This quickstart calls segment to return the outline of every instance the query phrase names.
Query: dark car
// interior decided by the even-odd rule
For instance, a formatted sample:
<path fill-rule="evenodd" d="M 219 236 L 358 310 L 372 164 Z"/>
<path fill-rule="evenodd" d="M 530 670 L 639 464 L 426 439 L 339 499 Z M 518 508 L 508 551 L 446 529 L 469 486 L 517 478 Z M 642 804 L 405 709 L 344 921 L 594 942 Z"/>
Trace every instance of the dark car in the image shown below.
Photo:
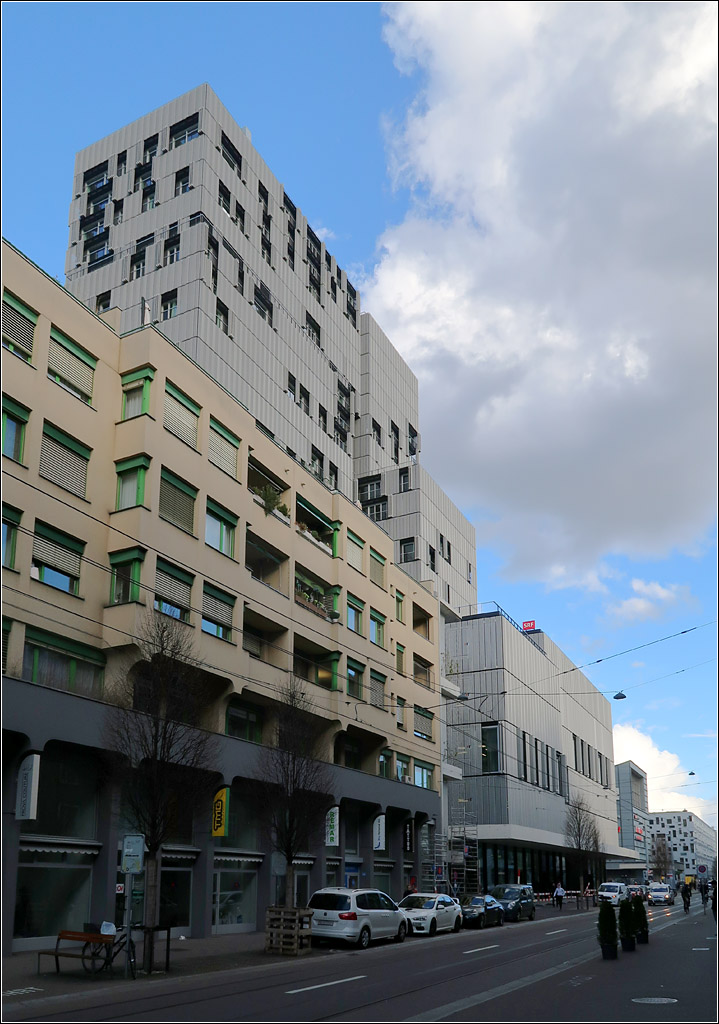
<path fill-rule="evenodd" d="M 496 886 L 491 890 L 491 894 L 503 907 L 506 920 L 513 921 L 520 921 L 523 917 L 533 921 L 536 912 L 534 892 L 531 886 L 523 885 L 506 884 Z"/>
<path fill-rule="evenodd" d="M 483 928 L 494 924 L 501 926 L 504 922 L 504 909 L 497 899 L 490 895 L 485 896 L 479 895 L 468 895 L 462 898 L 463 923 L 465 927 Z"/>

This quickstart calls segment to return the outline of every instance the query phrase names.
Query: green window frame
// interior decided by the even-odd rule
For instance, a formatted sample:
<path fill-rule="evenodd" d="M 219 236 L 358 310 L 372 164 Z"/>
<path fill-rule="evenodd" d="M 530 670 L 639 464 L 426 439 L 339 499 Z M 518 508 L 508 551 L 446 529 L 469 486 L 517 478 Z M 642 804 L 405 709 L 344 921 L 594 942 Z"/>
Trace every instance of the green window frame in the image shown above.
<path fill-rule="evenodd" d="M 233 479 L 237 479 L 238 454 L 240 445 L 240 441 L 235 435 L 210 415 L 210 426 L 208 444 L 208 459 L 214 465 L 230 475 Z"/>
<path fill-rule="evenodd" d="M 363 572 L 363 562 L 365 541 L 348 529 L 347 534 L 346 559 L 348 564 L 360 572 Z"/>
<path fill-rule="evenodd" d="M 370 580 L 377 585 L 384 589 L 385 587 L 385 569 L 386 561 L 385 557 L 380 554 L 370 547 Z"/>
<path fill-rule="evenodd" d="M 194 575 L 158 557 L 156 565 L 154 609 L 159 612 L 183 622 L 190 622 L 191 600 L 191 593 L 194 580 Z"/>
<path fill-rule="evenodd" d="M 14 569 L 15 564 L 17 535 L 22 516 L 22 512 L 12 506 L 2 503 L 2 567 L 8 569 Z"/>
<path fill-rule="evenodd" d="M 87 471 L 92 449 L 77 440 L 47 421 L 43 425 L 43 434 L 41 442 L 39 472 L 40 476 L 54 483 L 61 488 L 84 499 L 86 495 Z"/>
<path fill-rule="evenodd" d="M 101 697 L 106 658 L 103 652 L 64 636 L 60 636 L 35 627 L 26 626 L 22 677 L 30 681 L 94 697 Z"/>
<path fill-rule="evenodd" d="M 363 635 L 363 613 L 365 605 L 361 600 L 348 593 L 347 596 L 347 628 L 359 635 Z"/>
<path fill-rule="evenodd" d="M 414 708 L 414 726 L 413 730 L 416 737 L 430 741 L 433 741 L 433 722 L 434 716 L 432 712 L 415 705 Z"/>
<path fill-rule="evenodd" d="M 121 375 L 121 382 L 123 390 L 122 411 L 121 419 L 124 421 L 140 415 L 149 414 L 150 404 L 150 391 L 155 372 L 154 368 L 147 366 Z"/>
<path fill-rule="evenodd" d="M 386 676 L 374 670 L 370 670 L 370 705 L 385 710 L 385 694 Z"/>
<path fill-rule="evenodd" d="M 50 331 L 50 341 L 47 376 L 86 404 L 91 404 L 94 382 L 94 374 L 98 359 L 93 356 L 53 325 Z"/>
<path fill-rule="evenodd" d="M 405 717 L 406 700 L 401 697 L 397 697 L 397 704 L 396 708 L 397 712 L 397 727 L 402 730 L 406 730 Z"/>
<path fill-rule="evenodd" d="M 163 466 L 161 472 L 159 503 L 159 516 L 186 532 L 194 535 L 194 516 L 195 502 L 198 490 Z"/>
<path fill-rule="evenodd" d="M 376 610 L 371 608 L 370 611 L 370 641 L 381 648 L 385 649 L 384 632 L 386 617 Z"/>
<path fill-rule="evenodd" d="M 363 679 L 365 666 L 349 658 L 347 660 L 347 694 L 358 699 L 363 699 Z"/>
<path fill-rule="evenodd" d="M 36 519 L 33 538 L 31 577 L 41 582 L 74 596 L 78 596 L 82 558 L 86 543 Z"/>
<path fill-rule="evenodd" d="M 2 673 L 5 674 L 7 670 L 8 653 L 10 634 L 12 626 L 13 620 L 4 616 L 2 618 Z"/>
<path fill-rule="evenodd" d="M 400 674 L 404 675 L 404 665 L 405 647 L 397 642 L 396 647 L 396 671 Z"/>
<path fill-rule="evenodd" d="M 228 703 L 226 715 L 225 733 L 230 736 L 259 744 L 262 740 L 263 712 L 261 708 L 246 702 L 233 699 Z"/>
<path fill-rule="evenodd" d="M 387 779 L 393 779 L 393 752 L 388 749 L 380 751 L 379 758 L 379 768 L 378 773 L 380 777 Z"/>
<path fill-rule="evenodd" d="M 436 766 L 415 759 L 414 764 L 414 785 L 420 788 L 429 789 L 433 789 L 433 774 Z"/>
<path fill-rule="evenodd" d="M 203 601 L 201 631 L 228 642 L 232 642 L 232 623 L 234 607 L 236 598 L 205 581 L 203 588 Z"/>
<path fill-rule="evenodd" d="M 409 782 L 410 778 L 409 770 L 410 764 L 410 759 L 404 755 L 396 754 L 396 777 L 398 782 Z"/>
<path fill-rule="evenodd" d="M 23 462 L 26 425 L 29 420 L 31 410 L 3 393 L 2 398 L 2 450 L 3 456 L 7 457 L 20 464 Z"/>
<path fill-rule="evenodd" d="M 112 570 L 111 579 L 110 605 L 140 602 L 141 571 L 146 552 L 143 548 L 135 547 L 115 552 L 109 554 L 110 565 Z"/>
<path fill-rule="evenodd" d="M 6 349 L 27 362 L 32 362 L 34 331 L 38 318 L 38 314 L 5 289 L 3 295 L 2 320 L 2 347 Z"/>
<path fill-rule="evenodd" d="M 143 454 L 126 459 L 115 461 L 117 478 L 116 511 L 119 511 L 143 505 L 145 497 L 145 485 L 146 473 L 149 468 L 151 460 L 149 456 Z"/>
<path fill-rule="evenodd" d="M 404 623 L 404 595 L 399 591 L 395 591 L 395 616 L 398 622 Z"/>
<path fill-rule="evenodd" d="M 201 407 L 188 396 L 168 380 L 165 383 L 164 412 L 163 424 L 165 428 L 194 449 L 197 450 L 198 424 Z"/>
<path fill-rule="evenodd" d="M 238 522 L 238 517 L 212 499 L 208 497 L 206 508 L 205 533 L 205 543 L 226 556 L 235 559 L 235 533 Z"/>

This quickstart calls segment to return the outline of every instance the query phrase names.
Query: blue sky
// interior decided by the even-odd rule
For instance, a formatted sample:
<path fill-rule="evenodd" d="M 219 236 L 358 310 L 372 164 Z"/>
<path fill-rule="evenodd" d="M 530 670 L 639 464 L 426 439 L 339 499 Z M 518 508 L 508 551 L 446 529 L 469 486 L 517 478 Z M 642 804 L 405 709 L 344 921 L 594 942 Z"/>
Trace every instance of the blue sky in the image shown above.
<path fill-rule="evenodd" d="M 3 235 L 62 281 L 74 151 L 206 80 L 240 124 L 249 126 L 255 146 L 362 291 L 364 308 L 372 312 L 420 378 L 424 464 L 477 527 L 479 601 L 496 601 L 518 622 L 533 618 L 578 665 L 608 658 L 585 673 L 608 694 L 624 689 L 628 700 L 612 703 L 617 761 L 630 757 L 649 772 L 653 808 L 691 807 L 716 826 L 716 395 L 715 391 L 716 5 L 590 5 L 407 3 L 90 4 L 8 2 L 3 5 Z"/>

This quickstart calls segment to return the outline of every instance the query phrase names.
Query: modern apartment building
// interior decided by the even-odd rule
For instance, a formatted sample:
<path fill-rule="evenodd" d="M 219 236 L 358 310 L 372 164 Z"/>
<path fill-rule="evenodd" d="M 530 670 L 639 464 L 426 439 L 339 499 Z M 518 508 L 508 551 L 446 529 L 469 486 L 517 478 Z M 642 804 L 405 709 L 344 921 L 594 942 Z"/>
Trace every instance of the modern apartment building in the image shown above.
<path fill-rule="evenodd" d="M 701 877 L 708 879 L 716 876 L 717 848 L 717 831 L 695 814 L 684 809 L 679 811 L 650 812 L 649 823 L 652 847 L 652 864 L 658 843 L 666 844 L 673 866 L 673 883 L 679 883 L 688 878 L 699 881 Z M 700 874 L 697 869 L 702 866 L 707 870 Z"/>
<path fill-rule="evenodd" d="M 617 792 L 617 833 L 620 846 L 632 854 L 625 854 L 624 859 L 611 859 L 607 861 L 606 868 L 608 877 L 629 883 L 646 884 L 650 878 L 651 856 L 651 844 L 647 792 L 647 777 L 645 772 L 631 761 L 627 761 L 615 766 L 615 776 Z"/>
<path fill-rule="evenodd" d="M 496 605 L 445 626 L 446 670 L 450 678 L 461 680 L 461 698 L 446 706 L 448 760 L 461 769 L 461 778 L 447 784 L 450 792 L 448 855 L 450 878 L 466 874 L 468 888 L 521 880 L 544 892 L 560 877 L 568 888 L 575 888 L 579 878 L 602 880 L 606 857 L 621 855 L 617 840 L 611 714 L 610 704 L 541 629 L 524 630 Z M 597 827 L 598 849 L 586 853 L 579 868 L 566 833 L 569 812 L 578 811 Z"/>
<path fill-rule="evenodd" d="M 284 886 L 285 865 L 262 841 L 245 800 L 247 788 L 258 775 L 258 751 L 272 742 L 282 682 L 290 676 L 305 680 L 322 732 L 340 826 L 295 863 L 298 901 L 324 884 L 377 885 L 399 898 L 409 878 L 425 874 L 432 830 L 440 814 L 440 600 L 395 561 L 393 541 L 342 489 L 329 486 L 286 450 L 243 405 L 228 378 L 224 384 L 194 360 L 217 325 L 206 320 L 186 345 L 164 336 L 176 317 L 155 324 L 134 323 L 133 303 L 95 313 L 5 242 L 3 246 L 3 575 L 4 937 L 7 951 L 44 945 L 60 929 L 115 917 L 119 846 L 125 829 L 120 783 L 106 771 L 103 731 L 116 680 L 139 658 L 138 641 L 149 618 L 169 621 L 190 636 L 213 692 L 203 725 L 218 736 L 216 783 L 230 788 L 229 835 L 212 839 L 209 807 L 188 807 L 178 798 L 174 840 L 163 847 L 161 891 L 182 933 L 196 936 L 264 927 L 264 911 Z M 29 790 L 17 797 L 20 765 L 30 766 Z M 104 270 L 85 268 L 86 277 L 113 288 Z M 306 423 L 295 405 L 283 422 Z M 219 302 L 219 295 L 205 285 L 201 301 Z M 258 330 L 272 330 L 254 308 Z M 207 260 L 204 248 L 188 259 Z"/>
<path fill-rule="evenodd" d="M 119 307 L 121 334 L 150 323 L 161 323 L 165 335 L 250 411 L 258 428 L 277 442 L 299 465 L 306 466 L 329 487 L 357 502 L 394 539 L 394 560 L 454 610 L 476 604 L 474 529 L 421 466 L 417 379 L 370 315 L 361 311 L 359 293 L 302 212 L 253 147 L 248 130 L 239 127 L 208 85 L 202 85 L 82 150 L 76 158 L 66 269 L 66 287 L 96 313 Z"/>

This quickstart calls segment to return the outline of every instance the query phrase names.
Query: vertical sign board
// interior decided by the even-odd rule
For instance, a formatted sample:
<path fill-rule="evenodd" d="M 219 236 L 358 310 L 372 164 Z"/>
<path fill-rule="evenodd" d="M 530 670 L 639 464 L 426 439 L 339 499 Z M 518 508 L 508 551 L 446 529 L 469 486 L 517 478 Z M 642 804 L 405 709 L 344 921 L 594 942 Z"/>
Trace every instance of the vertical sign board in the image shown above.
<path fill-rule="evenodd" d="M 327 812 L 325 826 L 325 845 L 329 847 L 339 846 L 339 806 L 333 806 Z"/>
<path fill-rule="evenodd" d="M 212 837 L 226 837 L 228 833 L 229 789 L 229 787 L 222 787 L 214 794 L 212 809 Z"/>
<path fill-rule="evenodd" d="M 414 853 L 414 819 L 410 819 L 404 823 L 403 830 L 403 852 L 409 854 Z"/>
<path fill-rule="evenodd" d="M 522 627 L 523 631 L 532 630 L 536 628 L 535 624 L 535 620 L 527 620 L 522 623 Z"/>
<path fill-rule="evenodd" d="M 144 868 L 144 860 L 145 838 L 144 834 L 130 834 L 124 836 L 122 852 L 121 872 L 125 874 L 139 874 L 143 872 Z"/>
<path fill-rule="evenodd" d="M 385 814 L 380 814 L 373 820 L 373 850 L 378 851 L 386 850 L 386 818 Z"/>
<path fill-rule="evenodd" d="M 37 818 L 37 809 L 40 763 L 40 753 L 32 753 L 25 756 L 19 768 L 16 796 L 16 805 L 15 816 L 17 820 L 33 820 Z"/>

